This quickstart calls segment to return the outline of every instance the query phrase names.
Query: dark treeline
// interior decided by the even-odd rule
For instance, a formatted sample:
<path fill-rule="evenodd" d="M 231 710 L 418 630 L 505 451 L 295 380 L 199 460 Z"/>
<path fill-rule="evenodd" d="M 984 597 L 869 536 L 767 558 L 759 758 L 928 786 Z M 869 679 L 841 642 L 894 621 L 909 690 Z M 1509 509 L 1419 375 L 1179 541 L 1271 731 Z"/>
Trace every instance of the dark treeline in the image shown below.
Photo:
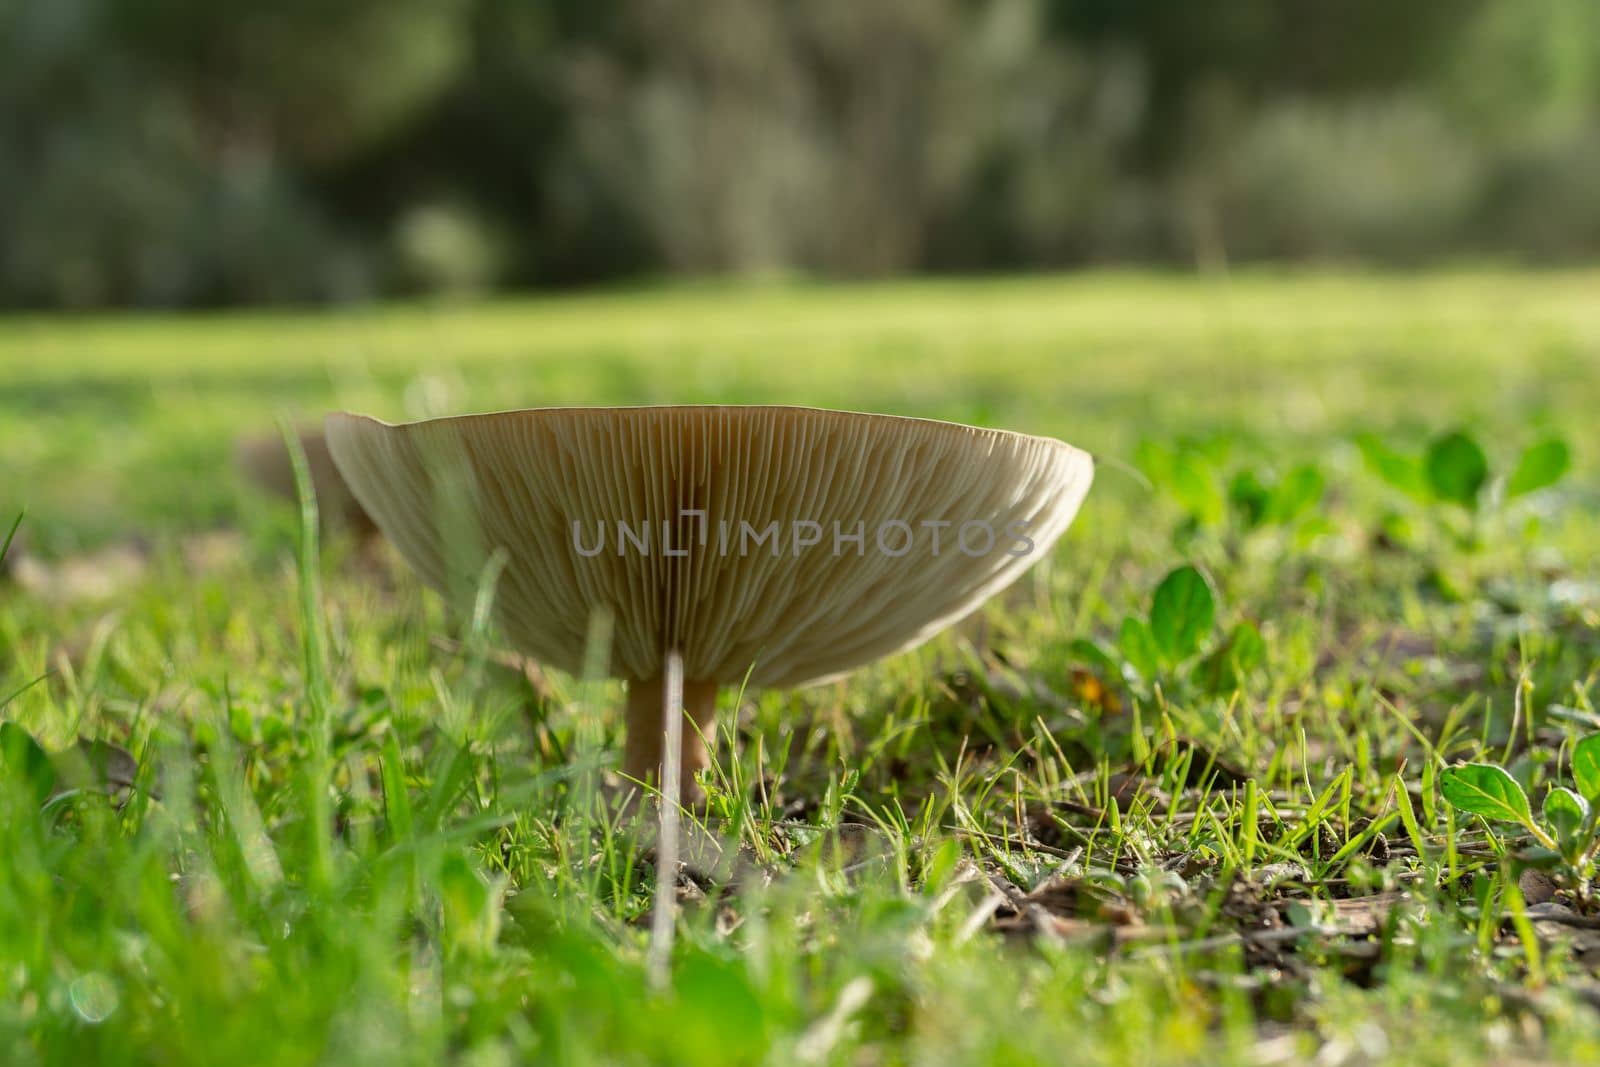
<path fill-rule="evenodd" d="M 1046 268 L 1115 261 L 1210 265 L 1250 259 L 1407 263 L 1481 254 L 1556 262 L 1600 253 L 1600 3 L 1570 0 L 578 0 L 0 0 L 0 305 L 72 307 L 359 299 L 393 293 L 560 286 L 662 274 L 795 273 L 841 276 Z"/>

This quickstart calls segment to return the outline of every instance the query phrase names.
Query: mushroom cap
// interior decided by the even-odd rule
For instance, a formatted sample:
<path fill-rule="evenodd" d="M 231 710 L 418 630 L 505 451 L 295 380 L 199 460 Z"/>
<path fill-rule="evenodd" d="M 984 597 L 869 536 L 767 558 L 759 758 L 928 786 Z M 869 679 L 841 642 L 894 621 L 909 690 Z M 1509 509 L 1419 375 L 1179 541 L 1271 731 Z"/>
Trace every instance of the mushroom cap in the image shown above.
<path fill-rule="evenodd" d="M 789 687 L 828 680 L 875 659 L 915 646 L 966 615 L 1047 553 L 1078 511 L 1093 477 L 1090 455 L 1055 439 L 923 419 L 785 406 L 662 406 L 530 409 L 393 424 L 345 412 L 328 415 L 328 448 L 355 496 L 409 563 L 445 597 L 468 604 L 493 553 L 503 553 L 494 600 L 496 620 L 520 650 L 566 671 L 580 671 L 596 611 L 612 614 L 609 673 L 632 680 L 659 676 L 668 649 L 680 650 L 688 679 Z"/>

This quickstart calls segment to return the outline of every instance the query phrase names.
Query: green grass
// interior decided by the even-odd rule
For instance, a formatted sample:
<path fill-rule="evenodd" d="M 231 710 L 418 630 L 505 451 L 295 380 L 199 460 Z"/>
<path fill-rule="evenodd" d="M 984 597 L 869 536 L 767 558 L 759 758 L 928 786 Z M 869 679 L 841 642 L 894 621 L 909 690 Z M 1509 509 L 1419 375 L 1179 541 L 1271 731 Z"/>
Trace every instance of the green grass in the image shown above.
<path fill-rule="evenodd" d="M 1600 274 L 1242 277 L 1223 283 L 1136 275 L 793 289 L 687 289 L 494 304 L 299 314 L 0 321 L 0 534 L 19 511 L 31 578 L 0 587 L 0 713 L 56 752 L 52 769 L 0 744 L 0 1061 L 8 1063 L 1013 1063 L 1195 1063 L 1587 1061 L 1600 1056 L 1593 932 L 1528 916 L 1528 836 L 1454 811 L 1439 796 L 1438 771 L 1459 759 L 1502 759 L 1534 796 L 1563 781 L 1572 742 L 1596 730 L 1600 656 Z M 1062 436 L 1102 459 L 1091 499 L 1055 554 L 983 613 L 925 647 L 814 691 L 725 695 L 719 777 L 687 846 L 669 982 L 652 983 L 647 958 L 655 872 L 647 833 L 607 809 L 600 778 L 619 752 L 618 686 L 550 673 L 537 688 L 396 565 L 368 560 L 337 535 L 313 550 L 292 507 L 249 487 L 233 466 L 234 439 L 341 405 L 390 417 L 529 405 L 708 401 L 802 403 L 958 419 Z M 1555 434 L 1573 446 L 1573 470 L 1552 489 L 1471 510 L 1402 493 L 1377 476 L 1354 443 L 1365 432 L 1411 454 L 1453 428 L 1467 428 L 1503 475 L 1525 447 Z M 1118 636 L 1172 569 L 1191 562 L 1210 580 L 1219 606 L 1197 654 L 1146 664 Z M 1245 474 L 1266 485 L 1300 468 L 1321 482 L 1308 505 L 1249 516 L 1227 493 Z M 124 745 L 139 768 L 129 790 L 70 757 L 80 736 Z M 235 537 L 205 560 L 196 534 L 225 530 Z M 1235 656 L 1248 627 L 1261 634 L 1261 661 Z M 74 566 L 100 579 L 98 590 L 62 578 Z M 1579 885 L 1556 899 L 1584 913 Z"/>

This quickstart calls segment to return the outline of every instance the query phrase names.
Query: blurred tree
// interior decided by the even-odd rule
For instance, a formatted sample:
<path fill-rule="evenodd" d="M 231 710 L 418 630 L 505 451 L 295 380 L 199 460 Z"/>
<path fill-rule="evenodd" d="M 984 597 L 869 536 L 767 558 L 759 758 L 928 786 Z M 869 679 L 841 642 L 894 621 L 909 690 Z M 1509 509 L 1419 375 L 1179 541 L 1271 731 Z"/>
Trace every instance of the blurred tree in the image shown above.
<path fill-rule="evenodd" d="M 927 154 L 943 101 L 943 71 L 959 38 L 951 0 L 887 0 L 865 6 L 848 0 L 760 3 L 744 0 L 643 0 L 619 12 L 616 38 L 574 49 L 563 65 L 561 91 L 573 138 L 556 180 L 569 188 L 593 187 L 643 227 L 668 267 L 685 271 L 818 269 L 857 272 L 902 268 L 914 261 L 924 204 L 941 178 Z"/>
<path fill-rule="evenodd" d="M 1600 4 L 1590 0 L 1491 0 L 1431 81 L 1432 92 L 1481 154 L 1493 161 L 1482 203 L 1465 238 L 1488 248 L 1513 249 L 1538 261 L 1593 257 L 1600 248 Z"/>
<path fill-rule="evenodd" d="M 814 270 L 851 274 L 903 271 L 927 261 L 938 220 L 956 215 L 976 172 L 1041 130 L 1024 112 L 1061 115 L 1053 99 L 1035 100 L 1036 90 L 1081 95 L 1082 86 L 1049 70 L 1061 60 L 1043 36 L 1032 0 L 1007 0 L 980 6 L 956 0 L 887 0 L 865 5 L 849 0 L 646 0 L 625 6 L 610 38 L 573 50 L 563 67 L 562 94 L 572 140 L 554 180 L 560 188 L 593 190 L 647 237 L 668 268 L 693 272 Z"/>
<path fill-rule="evenodd" d="M 106 29 L 133 59 L 157 72 L 164 83 L 181 94 L 214 143 L 222 147 L 240 141 L 316 165 L 346 159 L 402 123 L 454 81 L 467 57 L 465 23 L 469 0 L 285 0 L 106 0 Z"/>
<path fill-rule="evenodd" d="M 1144 130 L 1147 154 L 1159 163 L 1183 143 L 1193 107 L 1207 107 L 1206 92 L 1222 90 L 1255 100 L 1267 95 L 1368 92 L 1403 85 L 1439 63 L 1485 0 L 1338 0 L 1233 0 L 1215 5 L 1179 0 L 1049 0 L 1053 31 L 1091 46 L 1112 44 L 1131 49 L 1142 59 L 1149 81 L 1150 116 Z"/>
<path fill-rule="evenodd" d="M 372 288 L 355 243 L 333 231 L 312 195 L 319 169 L 353 157 L 450 83 L 461 60 L 457 28 L 465 0 L 345 0 L 333 4 L 294 0 L 247 0 L 222 6 L 193 0 L 5 0 L 0 12 L 0 301 L 73 305 L 298 300 L 360 295 Z"/>
<path fill-rule="evenodd" d="M 325 177 L 322 188 L 339 214 L 379 233 L 392 224 L 396 237 L 415 229 L 414 213 L 434 214 L 438 205 L 449 204 L 462 224 L 483 230 L 498 246 L 496 276 L 515 286 L 576 284 L 657 268 L 662 261 L 642 223 L 606 184 L 572 166 L 581 99 L 571 90 L 573 56 L 581 52 L 620 57 L 632 45 L 622 19 L 629 5 L 613 0 L 473 0 L 465 18 L 466 57 L 458 77 L 407 125 Z"/>
<path fill-rule="evenodd" d="M 1479 135 L 1500 138 L 1559 134 L 1591 123 L 1600 104 L 1600 4 L 1590 0 L 1487 0 L 1478 16 L 1459 34 L 1455 45 L 1429 77 L 1447 106 Z"/>

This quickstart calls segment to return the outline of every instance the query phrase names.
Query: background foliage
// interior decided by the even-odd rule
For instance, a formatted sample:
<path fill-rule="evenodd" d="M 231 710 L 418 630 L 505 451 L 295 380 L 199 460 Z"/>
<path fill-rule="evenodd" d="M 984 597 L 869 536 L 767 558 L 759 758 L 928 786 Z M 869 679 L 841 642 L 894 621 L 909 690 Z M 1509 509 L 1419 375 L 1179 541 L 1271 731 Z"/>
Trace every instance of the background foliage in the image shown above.
<path fill-rule="evenodd" d="M 1117 259 L 1213 266 L 1239 259 L 1404 261 L 1491 254 L 1545 262 L 1592 256 L 1600 242 L 1600 9 L 1589 0 L 1379 0 L 1124 4 L 1096 0 L 550 0 L 237 0 L 0 0 L 0 304 L 31 306 L 164 305 L 355 299 L 392 293 L 579 284 L 628 276 L 733 272 L 847 275 L 1056 267 Z"/>

